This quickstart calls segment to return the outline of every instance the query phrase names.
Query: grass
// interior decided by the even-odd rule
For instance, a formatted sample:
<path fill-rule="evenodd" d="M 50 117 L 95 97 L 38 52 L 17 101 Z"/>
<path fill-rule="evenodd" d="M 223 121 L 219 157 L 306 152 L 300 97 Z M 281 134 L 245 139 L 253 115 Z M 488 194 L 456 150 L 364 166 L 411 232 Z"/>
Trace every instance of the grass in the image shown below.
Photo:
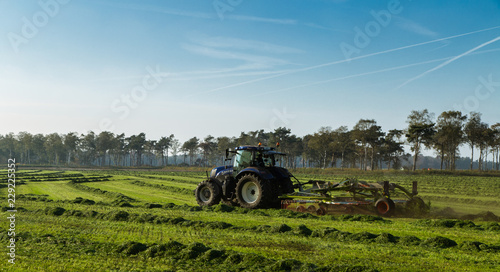
<path fill-rule="evenodd" d="M 0 270 L 23 271 L 35 270 L 56 271 L 87 271 L 99 266 L 99 270 L 142 271 L 276 271 L 281 270 L 316 271 L 497 271 L 500 267 L 500 227 L 491 222 L 436 219 L 388 218 L 383 219 L 371 216 L 331 216 L 317 217 L 281 210 L 268 210 L 250 211 L 238 208 L 231 211 L 218 208 L 196 208 L 194 195 L 186 193 L 205 177 L 203 172 L 126 171 L 28 172 L 18 180 L 26 183 L 16 187 L 18 213 L 16 214 L 17 262 L 13 267 L 5 261 L 0 264 Z M 434 197 L 431 208 L 451 207 L 465 213 L 475 210 L 484 211 L 481 203 L 495 200 L 494 195 L 500 195 L 500 189 L 496 185 L 499 177 L 423 175 L 385 175 L 353 172 L 356 177 L 365 180 L 387 180 L 408 186 L 412 180 L 418 180 L 421 197 Z M 315 179 L 340 180 L 348 174 L 298 173 L 300 180 Z M 86 187 L 71 187 L 71 180 L 80 179 L 75 174 L 80 174 L 84 177 L 113 176 L 103 181 L 77 183 Z M 102 194 L 103 191 L 118 193 L 134 199 L 132 207 L 120 207 L 119 194 Z M 7 224 L 1 224 L 0 237 L 7 244 Z M 48 195 L 49 202 L 43 198 L 21 198 L 21 194 Z M 98 202 L 84 204 L 72 202 L 77 196 Z M 65 212 L 60 215 L 52 215 L 51 211 L 58 207 Z M 160 203 L 159 208 L 148 208 L 145 203 Z M 478 203 L 467 204 L 456 200 L 473 199 Z M 0 196 L 6 196 L 6 188 L 0 188 Z M 498 206 L 490 205 L 486 209 L 498 211 Z M 178 250 L 168 251 L 173 244 L 178 245 Z M 100 192 L 85 190 L 88 188 L 100 188 Z M 453 242 L 451 247 L 445 245 L 449 241 Z M 477 187 L 468 186 L 473 181 Z M 453 191 L 447 189 L 454 184 Z"/>
<path fill-rule="evenodd" d="M 91 183 L 85 184 L 86 186 L 96 188 L 103 190 L 111 191 L 121 193 L 139 201 L 146 202 L 160 202 L 162 203 L 171 202 L 175 204 L 182 204 L 186 203 L 192 205 L 194 205 L 196 202 L 194 198 L 194 192 L 192 195 L 178 194 L 170 194 L 167 192 L 153 188 L 145 186 L 141 186 L 133 184 L 128 181 L 117 180 L 103 183 Z M 193 184 L 192 189 L 193 190 L 196 188 Z"/>
<path fill-rule="evenodd" d="M 90 199 L 96 201 L 105 201 L 109 200 L 108 198 L 93 194 L 82 191 L 69 186 L 67 181 L 58 181 L 54 182 L 31 182 L 19 187 L 17 192 L 20 194 L 44 195 L 48 195 L 48 198 L 54 200 L 72 200 L 79 197 Z"/>

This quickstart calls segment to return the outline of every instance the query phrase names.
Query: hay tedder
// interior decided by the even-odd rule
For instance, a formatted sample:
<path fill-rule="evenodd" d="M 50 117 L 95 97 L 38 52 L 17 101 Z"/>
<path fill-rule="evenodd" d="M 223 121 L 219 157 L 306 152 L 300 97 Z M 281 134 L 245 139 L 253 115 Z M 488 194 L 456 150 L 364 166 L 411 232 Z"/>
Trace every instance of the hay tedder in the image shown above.
<path fill-rule="evenodd" d="M 310 184 L 313 186 L 307 190 L 302 189 L 304 184 L 300 184 L 299 191 L 288 194 L 282 195 L 281 208 L 301 212 L 307 212 L 319 215 L 332 214 L 371 214 L 375 213 L 379 215 L 388 216 L 396 214 L 405 215 L 425 212 L 427 208 L 423 200 L 417 196 L 417 182 L 413 182 L 413 187 L 411 192 L 399 185 L 387 181 L 371 183 L 354 179 L 345 179 L 344 181 L 337 183 L 315 180 L 311 180 L 305 184 Z"/>
<path fill-rule="evenodd" d="M 315 180 L 302 183 L 286 169 L 277 165 L 278 159 L 286 154 L 277 151 L 271 147 L 265 147 L 257 146 L 239 146 L 234 151 L 226 150 L 226 160 L 232 160 L 234 164 L 214 168 L 204 181 L 199 184 L 194 193 L 199 206 L 211 206 L 222 202 L 228 205 L 239 206 L 250 209 L 263 208 L 280 208 L 301 212 L 307 212 L 319 215 L 352 213 L 369 214 L 374 213 L 385 216 L 397 214 L 420 213 L 424 212 L 427 208 L 423 200 L 417 196 L 417 183 L 413 181 L 413 187 L 411 192 L 396 184 L 387 182 L 370 183 L 353 179 L 346 179 L 338 183 Z"/>

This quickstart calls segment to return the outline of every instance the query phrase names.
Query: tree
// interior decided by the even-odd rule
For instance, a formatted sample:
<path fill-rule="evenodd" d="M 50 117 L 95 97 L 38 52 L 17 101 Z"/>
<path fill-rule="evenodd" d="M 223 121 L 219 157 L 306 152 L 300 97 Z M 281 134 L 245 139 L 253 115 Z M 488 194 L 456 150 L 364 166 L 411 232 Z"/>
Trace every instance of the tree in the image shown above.
<path fill-rule="evenodd" d="M 127 148 L 131 151 L 133 156 L 130 157 L 135 157 L 136 161 L 136 166 L 141 166 L 142 164 L 142 156 L 146 142 L 146 140 L 145 133 L 141 133 L 137 135 L 133 135 L 126 139 L 127 143 L 126 148 Z"/>
<path fill-rule="evenodd" d="M 182 147 L 183 150 L 189 153 L 190 163 L 191 166 L 193 164 L 193 160 L 198 148 L 199 143 L 199 139 L 197 137 L 193 137 L 184 143 Z"/>
<path fill-rule="evenodd" d="M 342 126 L 333 131 L 333 141 L 331 144 L 333 151 L 340 154 L 341 164 L 341 169 L 344 169 L 345 165 L 344 160 L 345 162 L 346 155 L 350 153 L 355 149 L 355 145 L 352 139 L 351 138 L 351 133 L 348 129 L 347 126 Z"/>
<path fill-rule="evenodd" d="M 493 147 L 495 151 L 496 149 L 496 156 L 494 154 L 494 162 L 496 157 L 496 167 L 495 168 L 498 172 L 500 164 L 500 123 L 497 123 L 493 125 L 492 124 L 491 128 L 493 132 Z"/>
<path fill-rule="evenodd" d="M 203 154 L 204 161 L 204 165 L 208 167 L 209 161 L 217 147 L 217 144 L 214 137 L 210 135 L 208 135 L 204 140 L 203 142 L 199 143 L 198 147 L 200 148 Z"/>
<path fill-rule="evenodd" d="M 217 144 L 216 151 L 219 156 L 221 159 L 221 165 L 224 164 L 225 154 L 225 150 L 229 149 L 234 147 L 234 138 L 224 137 L 226 136 L 222 137 L 218 137 L 216 140 Z"/>
<path fill-rule="evenodd" d="M 374 170 L 375 149 L 380 143 L 380 138 L 385 134 L 381 131 L 381 127 L 377 125 L 376 121 L 372 119 L 360 119 L 353 129 L 352 132 L 353 137 L 361 147 L 360 151 L 363 156 L 360 156 L 360 160 L 361 164 L 360 166 L 362 170 L 367 170 L 367 149 L 370 148 L 371 152 L 371 156 L 370 169 Z"/>
<path fill-rule="evenodd" d="M 96 157 L 97 152 L 96 151 L 96 137 L 95 132 L 91 131 L 84 135 L 82 134 L 80 137 L 79 148 L 80 156 L 84 165 L 91 165 L 94 161 Z"/>
<path fill-rule="evenodd" d="M 60 158 L 60 157 L 64 155 L 64 148 L 62 139 L 60 135 L 56 133 L 52 133 L 52 134 L 47 135 L 46 140 L 44 146 L 47 151 L 47 153 L 49 156 L 49 162 L 51 158 L 55 165 L 59 164 Z"/>
<path fill-rule="evenodd" d="M 111 157 L 112 164 L 124 166 L 125 164 L 125 158 L 124 158 L 127 153 L 126 150 L 126 142 L 125 135 L 123 132 L 122 134 L 116 135 L 115 136 L 112 140 Z"/>
<path fill-rule="evenodd" d="M 179 153 L 181 146 L 179 140 L 173 138 L 171 146 L 173 158 L 174 158 L 174 165 L 176 165 L 177 158 L 177 154 Z"/>
<path fill-rule="evenodd" d="M 304 148 L 303 143 L 301 138 L 296 136 L 297 135 L 291 135 L 288 140 L 287 151 L 288 149 L 287 164 L 292 168 L 296 168 L 297 164 L 298 158 L 303 151 Z"/>
<path fill-rule="evenodd" d="M 479 153 L 480 153 L 478 169 L 481 171 L 484 170 L 486 165 L 483 165 L 483 160 L 488 161 L 486 160 L 488 148 L 490 146 L 491 140 L 493 137 L 493 132 L 488 126 L 486 123 L 481 123 L 480 128 L 480 135 L 478 139 Z"/>
<path fill-rule="evenodd" d="M 32 140 L 33 147 L 32 145 L 33 153 L 35 159 L 38 163 L 42 163 L 46 161 L 46 150 L 44 146 L 46 138 L 43 134 L 35 134 L 37 135 L 33 135 L 33 142 Z"/>
<path fill-rule="evenodd" d="M 144 145 L 144 149 L 145 153 L 144 158 L 146 161 L 146 165 L 154 166 L 154 159 L 156 158 L 156 154 L 155 154 L 157 147 L 156 148 L 157 141 L 155 140 L 146 140 Z"/>
<path fill-rule="evenodd" d="M 96 146 L 97 155 L 99 159 L 99 165 L 103 167 L 106 163 L 106 156 L 108 153 L 113 147 L 115 136 L 112 132 L 104 131 L 97 136 L 95 140 Z"/>
<path fill-rule="evenodd" d="M 456 166 L 455 164 L 457 156 L 458 148 L 464 141 L 464 134 L 462 128 L 464 127 L 464 123 L 467 117 L 463 115 L 460 111 L 447 111 L 442 113 L 441 113 L 437 120 L 437 131 L 435 135 L 435 139 L 437 139 L 438 145 L 441 149 L 442 154 L 441 159 L 441 165 L 442 165 L 444 154 L 447 156 L 447 169 L 455 170 Z"/>
<path fill-rule="evenodd" d="M 487 143 L 488 147 L 485 151 L 485 157 L 486 165 L 485 169 L 488 170 L 488 161 L 487 157 L 488 153 L 492 153 L 492 159 L 491 170 L 495 170 L 495 160 L 497 148 L 497 143 L 499 135 L 498 136 L 499 131 L 493 125 L 487 129 Z"/>
<path fill-rule="evenodd" d="M 67 164 L 70 164 L 72 156 L 77 153 L 77 148 L 79 140 L 78 134 L 74 132 L 70 132 L 64 136 L 63 141 L 64 148 L 67 153 Z"/>
<path fill-rule="evenodd" d="M 309 134 L 302 137 L 302 144 L 303 148 L 302 155 L 302 167 L 311 167 L 311 164 L 316 161 L 321 161 L 318 159 L 318 155 L 315 149 L 311 147 L 310 143 L 314 136 Z"/>
<path fill-rule="evenodd" d="M 267 137 L 270 141 L 269 145 L 279 144 L 279 149 L 280 151 L 289 155 L 287 158 L 279 158 L 281 159 L 285 159 L 284 163 L 284 167 L 290 168 L 292 162 L 293 156 L 291 152 L 293 148 L 293 142 L 297 139 L 292 139 L 291 133 L 291 129 L 287 129 L 286 127 L 277 127 L 274 131 L 270 133 L 270 137 Z M 263 137 L 262 135 L 259 140 L 260 141 Z M 265 133 L 262 131 L 261 135 Z"/>
<path fill-rule="evenodd" d="M 33 135 L 27 132 L 20 132 L 17 136 L 18 141 L 21 147 L 20 149 L 22 150 L 21 155 L 21 162 L 29 164 L 31 163 L 31 152 L 33 144 Z"/>
<path fill-rule="evenodd" d="M 405 156 L 403 145 L 401 138 L 405 133 L 401 130 L 393 129 L 388 132 L 384 139 L 382 147 L 383 151 L 383 156 L 384 160 L 387 164 L 388 170 L 391 169 L 391 164 L 394 169 L 401 168 L 401 157 Z"/>
<path fill-rule="evenodd" d="M 474 149 L 477 145 L 481 138 L 482 131 L 484 130 L 484 123 L 481 122 L 481 114 L 476 112 L 471 112 L 468 120 L 464 127 L 465 138 L 471 149 L 471 153 L 470 170 L 474 169 L 473 168 L 474 154 Z"/>
<path fill-rule="evenodd" d="M 251 135 L 241 132 L 239 137 L 236 140 L 237 146 L 249 145 L 256 141 L 255 140 Z"/>
<path fill-rule="evenodd" d="M 15 156 L 15 148 L 17 140 L 16 139 L 13 132 L 12 133 L 6 134 L 1 140 L 1 144 L 0 148 L 8 151 L 9 155 L 8 156 L 12 158 L 13 157 Z"/>
<path fill-rule="evenodd" d="M 308 138 L 307 144 L 309 148 L 319 155 L 319 163 L 322 168 L 327 168 L 327 159 L 333 154 L 331 145 L 330 144 L 332 141 L 332 131 L 331 127 L 321 127 L 312 137 Z"/>
<path fill-rule="evenodd" d="M 157 147 L 157 151 L 161 153 L 162 162 L 162 166 L 164 166 L 168 165 L 168 158 L 169 148 L 171 148 L 174 140 L 174 134 L 172 134 L 168 137 L 161 137 L 156 146 Z M 165 158 L 166 156 L 166 160 Z"/>
<path fill-rule="evenodd" d="M 251 131 L 248 134 L 249 137 L 248 138 L 249 142 L 246 143 L 256 145 L 259 143 L 263 144 L 264 146 L 272 144 L 270 143 L 269 142 L 270 138 L 272 135 L 272 133 L 266 133 L 262 128 L 261 130 Z M 279 128 L 275 130 L 277 131 L 282 128 Z"/>
<path fill-rule="evenodd" d="M 410 143 L 411 149 L 414 153 L 412 170 L 415 172 L 418 158 L 419 154 L 420 156 L 421 145 L 428 147 L 432 144 L 432 139 L 435 132 L 435 128 L 434 130 L 435 123 L 432 122 L 433 114 L 430 114 L 427 109 L 421 111 L 417 111 L 413 110 L 406 120 L 409 125 L 406 132 L 406 137 L 408 142 Z"/>

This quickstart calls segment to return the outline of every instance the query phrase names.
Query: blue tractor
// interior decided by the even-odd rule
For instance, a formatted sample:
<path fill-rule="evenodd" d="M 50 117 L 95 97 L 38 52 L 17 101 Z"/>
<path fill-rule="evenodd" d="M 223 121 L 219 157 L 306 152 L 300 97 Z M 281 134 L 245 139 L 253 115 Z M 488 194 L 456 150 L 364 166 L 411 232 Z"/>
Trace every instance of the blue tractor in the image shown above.
<path fill-rule="evenodd" d="M 197 202 L 200 206 L 210 206 L 218 204 L 222 202 L 228 205 L 239 206 L 252 209 L 261 208 L 279 208 L 281 201 L 280 196 L 293 193 L 295 187 L 291 180 L 292 174 L 286 169 L 278 166 L 277 162 L 284 154 L 271 147 L 264 147 L 260 146 L 241 146 L 232 151 L 226 149 L 226 160 L 232 160 L 234 165 L 221 166 L 212 169 L 208 179 L 200 183 L 195 190 L 195 194 Z"/>

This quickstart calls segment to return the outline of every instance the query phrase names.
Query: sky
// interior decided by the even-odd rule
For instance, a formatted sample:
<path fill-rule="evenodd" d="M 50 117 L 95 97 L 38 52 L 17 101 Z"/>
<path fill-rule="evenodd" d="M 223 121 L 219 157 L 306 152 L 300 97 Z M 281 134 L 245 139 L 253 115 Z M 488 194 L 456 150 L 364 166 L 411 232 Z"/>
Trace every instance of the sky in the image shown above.
<path fill-rule="evenodd" d="M 80 133 L 108 131 L 129 136 L 143 132 L 151 140 L 172 134 L 183 142 L 192 137 L 218 136 L 238 136 L 242 131 L 271 130 L 285 126 L 298 136 L 314 133 L 324 126 L 335 128 L 345 125 L 351 129 L 361 119 L 375 119 L 384 131 L 407 128 L 406 120 L 411 111 L 427 109 L 437 116 L 444 111 L 459 110 L 466 114 L 472 111 L 481 112 L 483 121 L 491 125 L 500 121 L 500 0 L 466 1 L 424 1 L 285 0 L 265 1 L 257 0 L 171 1 L 51 0 L 29 1 L 0 0 L 0 71 L 1 119 L 0 134 L 24 131 L 32 133 Z"/>

